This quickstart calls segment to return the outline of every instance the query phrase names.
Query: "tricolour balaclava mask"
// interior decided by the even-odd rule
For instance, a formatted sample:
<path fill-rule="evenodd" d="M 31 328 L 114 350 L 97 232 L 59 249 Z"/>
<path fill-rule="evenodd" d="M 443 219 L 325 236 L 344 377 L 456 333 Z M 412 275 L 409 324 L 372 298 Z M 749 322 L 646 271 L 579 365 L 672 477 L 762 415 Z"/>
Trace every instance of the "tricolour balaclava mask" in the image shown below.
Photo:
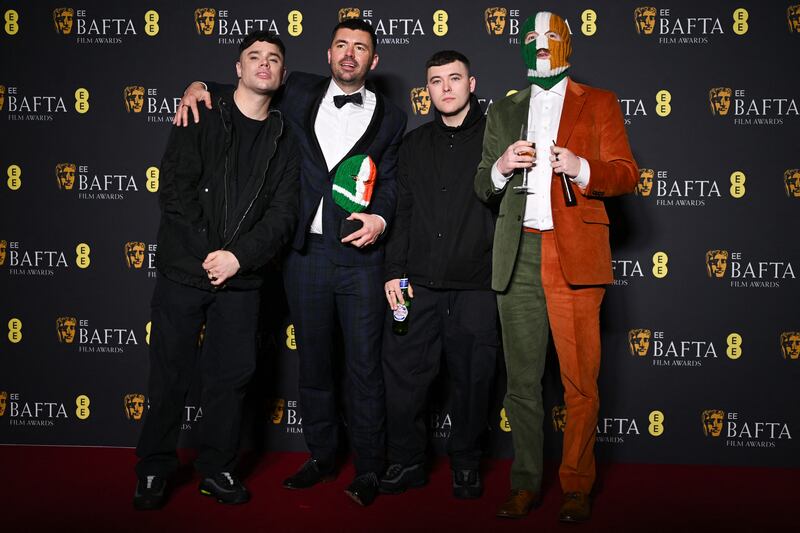
<path fill-rule="evenodd" d="M 566 21 L 559 15 L 549 12 L 539 12 L 532 16 L 527 18 L 522 27 L 520 35 L 523 58 L 528 68 L 528 81 L 548 90 L 566 76 L 566 72 L 570 65 L 568 60 L 572 52 L 571 37 Z M 537 52 L 540 48 L 550 51 L 550 57 L 546 59 L 537 59 Z M 536 38 L 525 45 L 525 36 L 534 30 L 537 34 Z M 546 34 L 552 30 L 561 37 L 560 42 L 549 38 Z"/>

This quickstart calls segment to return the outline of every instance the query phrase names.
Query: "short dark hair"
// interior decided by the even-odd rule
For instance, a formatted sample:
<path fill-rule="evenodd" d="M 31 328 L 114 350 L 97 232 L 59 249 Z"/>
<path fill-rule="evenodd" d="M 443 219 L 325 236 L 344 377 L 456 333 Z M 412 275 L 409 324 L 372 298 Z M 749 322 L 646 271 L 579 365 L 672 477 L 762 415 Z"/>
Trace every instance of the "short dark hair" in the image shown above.
<path fill-rule="evenodd" d="M 256 41 L 265 42 L 275 45 L 280 51 L 285 61 L 285 46 L 281 39 L 275 34 L 268 31 L 254 31 L 245 36 L 245 37 L 239 45 L 239 56 Z"/>
<path fill-rule="evenodd" d="M 338 30 L 342 28 L 353 30 L 358 30 L 366 32 L 370 35 L 370 37 L 373 49 L 373 55 L 377 50 L 377 41 L 374 29 L 371 24 L 360 18 L 350 18 L 340 21 L 334 28 L 331 35 L 331 41 L 333 40 Z"/>
<path fill-rule="evenodd" d="M 425 68 L 426 74 L 426 78 L 428 69 L 435 66 L 442 66 L 457 61 L 464 63 L 467 68 L 467 72 L 469 73 L 470 67 L 470 63 L 468 58 L 460 52 L 453 50 L 442 50 L 437 52 L 436 52 L 427 60 Z"/>

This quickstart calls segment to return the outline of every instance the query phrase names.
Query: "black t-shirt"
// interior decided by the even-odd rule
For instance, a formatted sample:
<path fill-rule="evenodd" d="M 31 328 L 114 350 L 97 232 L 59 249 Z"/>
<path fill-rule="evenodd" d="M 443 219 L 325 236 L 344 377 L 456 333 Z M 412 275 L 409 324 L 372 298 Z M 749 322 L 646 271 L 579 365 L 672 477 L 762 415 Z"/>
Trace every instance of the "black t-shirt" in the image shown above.
<path fill-rule="evenodd" d="M 258 151 L 258 147 L 267 128 L 265 126 L 267 119 L 261 120 L 256 120 L 249 118 L 242 113 L 234 103 L 232 117 L 234 136 L 236 160 L 231 173 L 231 183 L 230 190 L 232 206 L 236 206 L 250 182 L 254 179 L 255 158 Z"/>

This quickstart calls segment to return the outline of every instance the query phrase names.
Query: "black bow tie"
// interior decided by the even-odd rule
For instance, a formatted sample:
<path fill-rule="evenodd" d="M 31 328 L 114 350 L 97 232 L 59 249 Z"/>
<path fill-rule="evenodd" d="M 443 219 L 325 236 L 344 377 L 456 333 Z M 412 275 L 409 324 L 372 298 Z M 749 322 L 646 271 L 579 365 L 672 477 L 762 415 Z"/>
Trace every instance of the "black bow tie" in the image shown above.
<path fill-rule="evenodd" d="M 361 106 L 363 102 L 362 98 L 362 94 L 359 92 L 354 94 L 346 95 L 337 95 L 333 97 L 335 106 L 338 108 L 342 108 L 345 104 L 349 103 L 353 103 Z"/>

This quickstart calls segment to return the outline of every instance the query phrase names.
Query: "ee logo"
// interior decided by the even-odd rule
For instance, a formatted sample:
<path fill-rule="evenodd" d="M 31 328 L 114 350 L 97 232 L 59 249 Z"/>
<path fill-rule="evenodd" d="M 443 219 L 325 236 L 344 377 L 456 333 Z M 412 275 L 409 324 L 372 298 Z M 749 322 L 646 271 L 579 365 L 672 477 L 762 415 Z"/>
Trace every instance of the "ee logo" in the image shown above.
<path fill-rule="evenodd" d="M 729 334 L 726 340 L 727 344 L 726 354 L 730 359 L 735 360 L 741 357 L 743 353 L 742 348 L 742 338 L 740 334 L 734 332 L 734 333 Z"/>
<path fill-rule="evenodd" d="M 15 343 L 19 343 L 22 339 L 22 322 L 17 318 L 11 318 L 8 323 L 8 338 L 10 342 Z"/>
<path fill-rule="evenodd" d="M 746 180 L 745 174 L 741 171 L 735 171 L 731 174 L 730 179 L 731 185 L 730 189 L 730 193 L 732 197 L 738 199 L 743 197 L 746 193 L 746 189 L 744 184 Z"/>
<path fill-rule="evenodd" d="M 77 406 L 76 411 L 76 417 L 82 420 L 86 420 L 90 415 L 90 411 L 89 407 L 90 403 L 90 398 L 85 395 L 78 395 L 75 401 Z"/>
<path fill-rule="evenodd" d="M 288 13 L 288 21 L 289 23 L 287 31 L 291 36 L 296 37 L 302 33 L 303 29 L 302 23 L 303 17 L 302 13 L 298 10 L 294 10 Z"/>
<path fill-rule="evenodd" d="M 734 22 L 733 27 L 733 31 L 738 35 L 743 35 L 748 32 L 749 26 L 747 22 L 749 15 L 747 10 L 743 8 L 737 8 L 733 13 L 733 18 Z"/>
<path fill-rule="evenodd" d="M 158 24 L 159 18 L 159 14 L 154 10 L 150 10 L 145 13 L 144 17 L 145 21 L 145 26 L 144 30 L 147 35 L 152 37 L 158 34 L 160 28 Z"/>
<path fill-rule="evenodd" d="M 84 88 L 78 88 L 75 92 L 75 108 L 78 113 L 83 114 L 89 111 L 89 91 Z"/>
<path fill-rule="evenodd" d="M 21 176 L 22 172 L 20 167 L 15 164 L 11 164 L 7 169 L 7 174 L 8 178 L 7 182 L 8 188 L 14 191 L 19 190 L 22 185 Z"/>
<path fill-rule="evenodd" d="M 662 435 L 664 431 L 664 414 L 658 410 L 653 410 L 649 415 L 648 419 L 650 423 L 648 427 L 648 431 L 652 436 L 657 437 Z"/>
<path fill-rule="evenodd" d="M 159 187 L 159 183 L 160 171 L 158 167 L 152 166 L 145 171 L 146 178 L 146 187 L 149 192 L 157 192 Z"/>
<path fill-rule="evenodd" d="M 597 16 L 595 11 L 591 9 L 588 9 L 583 11 L 581 15 L 581 19 L 582 23 L 581 28 L 582 33 L 587 36 L 591 36 L 595 34 L 597 30 Z"/>
<path fill-rule="evenodd" d="M 506 409 L 502 408 L 500 412 L 500 421 L 499 425 L 501 430 L 505 432 L 511 432 L 511 426 L 506 413 Z"/>
<path fill-rule="evenodd" d="M 88 244 L 84 243 L 81 243 L 76 246 L 76 266 L 82 269 L 88 268 L 91 262 L 90 255 L 90 248 Z"/>
<path fill-rule="evenodd" d="M 660 117 L 664 117 L 668 116 L 671 112 L 671 93 L 666 90 L 660 90 L 656 95 L 657 106 L 656 107 L 656 112 Z"/>
<path fill-rule="evenodd" d="M 441 10 L 441 9 L 434 12 L 433 17 L 434 24 L 433 27 L 433 32 L 436 36 L 440 37 L 446 35 L 449 29 L 447 23 L 449 16 L 445 10 Z"/>
<path fill-rule="evenodd" d="M 18 13 L 14 10 L 7 10 L 4 14 L 4 18 L 5 24 L 4 28 L 6 33 L 9 35 L 15 35 L 19 30 L 19 17 Z"/>
<path fill-rule="evenodd" d="M 654 254 L 652 260 L 654 265 L 652 270 L 654 277 L 661 279 L 667 276 L 668 272 L 668 268 L 667 266 L 668 260 L 668 256 L 665 252 L 659 251 Z"/>
<path fill-rule="evenodd" d="M 293 324 L 290 324 L 286 329 L 286 346 L 292 350 L 296 350 L 296 344 L 295 329 Z"/>
<path fill-rule="evenodd" d="M 150 345 L 150 340 L 151 328 L 152 322 L 148 321 L 145 327 L 146 335 L 145 337 L 147 345 Z"/>

